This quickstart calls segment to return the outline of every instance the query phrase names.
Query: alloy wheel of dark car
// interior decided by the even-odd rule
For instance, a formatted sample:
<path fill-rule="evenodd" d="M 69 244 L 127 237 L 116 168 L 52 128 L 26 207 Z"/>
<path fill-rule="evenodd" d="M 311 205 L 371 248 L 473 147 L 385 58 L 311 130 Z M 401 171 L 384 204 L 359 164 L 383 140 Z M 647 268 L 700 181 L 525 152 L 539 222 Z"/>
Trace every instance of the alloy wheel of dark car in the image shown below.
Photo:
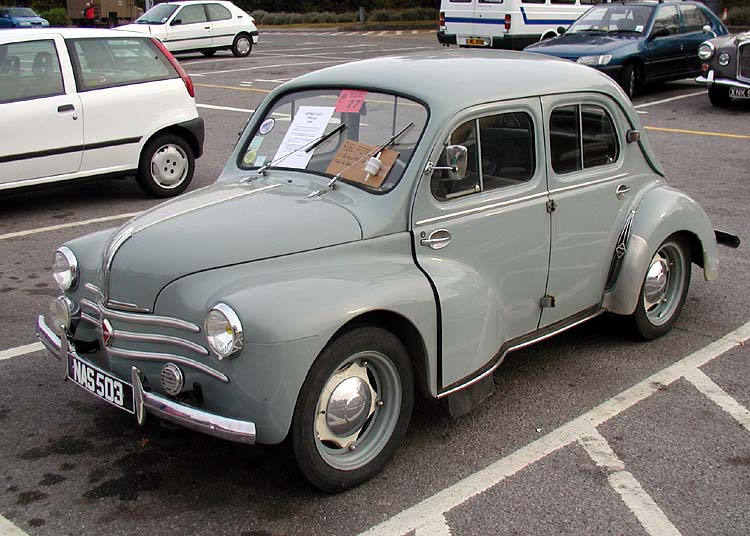
<path fill-rule="evenodd" d="M 623 68 L 620 74 L 618 82 L 628 97 L 632 99 L 638 88 L 638 84 L 639 80 L 637 67 L 632 63 L 628 63 Z"/>

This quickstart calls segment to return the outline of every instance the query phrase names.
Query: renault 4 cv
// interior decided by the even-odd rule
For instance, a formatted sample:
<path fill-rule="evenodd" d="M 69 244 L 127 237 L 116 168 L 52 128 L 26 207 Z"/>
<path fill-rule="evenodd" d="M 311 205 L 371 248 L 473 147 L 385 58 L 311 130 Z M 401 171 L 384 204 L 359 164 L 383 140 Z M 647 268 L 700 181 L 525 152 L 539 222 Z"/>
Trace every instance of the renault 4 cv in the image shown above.
<path fill-rule="evenodd" d="M 717 241 L 736 246 L 738 238 L 714 230 L 702 208 L 691 197 L 669 186 L 627 96 L 606 74 L 567 61 L 524 53 L 470 51 L 439 52 L 358 61 L 307 74 L 274 90 L 253 114 L 216 183 L 148 210 L 120 227 L 71 240 L 54 252 L 53 273 L 62 293 L 37 323 L 38 336 L 61 362 L 60 375 L 143 422 L 149 414 L 211 435 L 243 443 L 277 444 L 288 438 L 302 473 L 319 489 L 333 493 L 359 484 L 379 473 L 403 440 L 416 396 L 447 398 L 451 414 L 462 414 L 489 392 L 493 372 L 509 352 L 563 331 L 607 311 L 628 317 L 643 339 L 661 337 L 673 327 L 685 302 L 693 263 L 709 281 L 718 276 Z"/>

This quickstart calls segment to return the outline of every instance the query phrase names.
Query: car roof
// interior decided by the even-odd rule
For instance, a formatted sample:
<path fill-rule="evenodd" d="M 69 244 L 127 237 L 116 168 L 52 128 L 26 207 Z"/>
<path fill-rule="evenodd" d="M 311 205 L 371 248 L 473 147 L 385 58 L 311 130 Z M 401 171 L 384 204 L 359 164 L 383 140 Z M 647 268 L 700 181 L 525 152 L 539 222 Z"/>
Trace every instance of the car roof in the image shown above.
<path fill-rule="evenodd" d="M 32 28 L 27 29 L 23 28 L 0 32 L 0 43 L 6 43 L 21 40 L 25 40 L 30 37 L 34 37 L 42 39 L 56 36 L 60 36 L 64 38 L 85 38 L 108 37 L 118 37 L 129 36 L 142 38 L 150 36 L 146 34 L 124 30 L 113 29 L 79 28 L 69 28 L 55 27 L 51 28 L 38 29 Z"/>
<path fill-rule="evenodd" d="M 179 1 L 160 2 L 159 4 L 155 4 L 154 7 L 157 5 L 167 4 L 178 5 L 186 5 L 197 4 L 214 3 L 229 4 L 232 2 L 225 0 L 177 0 Z"/>

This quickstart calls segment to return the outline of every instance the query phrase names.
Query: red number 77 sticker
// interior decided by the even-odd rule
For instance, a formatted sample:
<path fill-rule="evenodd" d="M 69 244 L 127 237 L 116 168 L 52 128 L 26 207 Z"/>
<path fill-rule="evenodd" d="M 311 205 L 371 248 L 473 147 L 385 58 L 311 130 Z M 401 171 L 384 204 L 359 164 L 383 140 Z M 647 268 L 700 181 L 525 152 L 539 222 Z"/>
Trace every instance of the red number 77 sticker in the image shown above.
<path fill-rule="evenodd" d="M 365 100 L 368 91 L 343 89 L 341 92 L 335 107 L 335 112 L 344 113 L 355 113 L 359 112 Z"/>

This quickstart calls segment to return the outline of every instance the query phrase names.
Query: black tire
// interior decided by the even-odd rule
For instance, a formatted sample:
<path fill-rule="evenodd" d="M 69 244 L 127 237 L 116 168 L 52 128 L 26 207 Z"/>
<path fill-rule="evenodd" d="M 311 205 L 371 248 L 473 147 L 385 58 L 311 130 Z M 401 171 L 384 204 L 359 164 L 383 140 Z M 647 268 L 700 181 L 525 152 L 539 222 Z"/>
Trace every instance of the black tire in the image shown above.
<path fill-rule="evenodd" d="M 320 354 L 308 373 L 297 400 L 291 427 L 291 443 L 299 467 L 309 482 L 322 491 L 330 493 L 340 492 L 365 482 L 380 472 L 401 444 L 409 423 L 414 401 L 414 377 L 407 352 L 400 340 L 384 329 L 373 326 L 363 326 L 344 333 L 333 340 Z M 356 395 L 345 387 L 356 386 Z M 361 396 L 362 388 L 367 395 Z"/>
<path fill-rule="evenodd" d="M 639 77 L 639 72 L 635 64 L 631 63 L 628 63 L 623 66 L 618 79 L 618 83 L 629 98 L 632 99 L 638 91 L 640 82 Z"/>
<path fill-rule="evenodd" d="M 730 106 L 732 101 L 729 95 L 729 87 L 713 85 L 708 88 L 708 96 L 710 101 L 713 106 L 720 107 L 724 108 Z"/>
<path fill-rule="evenodd" d="M 244 57 L 248 56 L 251 52 L 252 48 L 252 38 L 247 34 L 242 33 L 237 35 L 234 39 L 231 47 L 232 52 L 235 57 Z"/>
<path fill-rule="evenodd" d="M 650 261 L 641 289 L 637 306 L 632 318 L 636 334 L 642 339 L 653 340 L 666 334 L 672 329 L 683 308 L 689 287 L 691 274 L 691 253 L 687 243 L 681 236 L 673 235 L 661 244 Z"/>
<path fill-rule="evenodd" d="M 163 198 L 175 196 L 183 192 L 188 186 L 192 180 L 195 169 L 195 162 L 193 150 L 188 142 L 180 136 L 173 134 L 164 134 L 155 137 L 147 143 L 141 154 L 136 180 L 140 187 L 147 193 L 158 198 Z"/>
<path fill-rule="evenodd" d="M 206 57 L 212 57 L 216 54 L 216 50 L 214 49 L 205 49 L 207 50 L 202 50 L 201 53 Z"/>

